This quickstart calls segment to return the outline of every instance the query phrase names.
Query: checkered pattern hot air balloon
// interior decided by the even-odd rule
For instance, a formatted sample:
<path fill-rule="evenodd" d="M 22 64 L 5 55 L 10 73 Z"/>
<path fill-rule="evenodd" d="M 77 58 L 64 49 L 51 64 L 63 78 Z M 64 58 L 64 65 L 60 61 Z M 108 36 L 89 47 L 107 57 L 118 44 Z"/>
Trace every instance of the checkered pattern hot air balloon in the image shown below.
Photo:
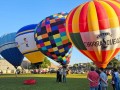
<path fill-rule="evenodd" d="M 72 43 L 78 48 L 80 52 L 81 52 L 88 57 L 99 67 L 105 68 L 107 65 L 115 55 L 119 52 L 120 48 L 120 2 L 119 2 L 116 0 L 93 0 L 82 4 L 71 11 L 68 16 L 66 22 L 66 28 L 67 34 Z"/>
<path fill-rule="evenodd" d="M 73 46 L 72 45 L 69 41 L 67 36 L 66 35 L 65 22 L 67 15 L 67 13 L 59 13 L 57 14 L 52 15 L 48 17 L 47 17 L 43 20 L 38 25 L 36 29 L 35 38 L 37 45 L 37 46 L 42 53 L 43 53 L 50 58 L 62 64 L 63 65 L 65 65 L 69 63 L 69 61 L 71 53 L 71 49 L 69 49 Z M 70 54 L 67 54 L 68 53 Z"/>

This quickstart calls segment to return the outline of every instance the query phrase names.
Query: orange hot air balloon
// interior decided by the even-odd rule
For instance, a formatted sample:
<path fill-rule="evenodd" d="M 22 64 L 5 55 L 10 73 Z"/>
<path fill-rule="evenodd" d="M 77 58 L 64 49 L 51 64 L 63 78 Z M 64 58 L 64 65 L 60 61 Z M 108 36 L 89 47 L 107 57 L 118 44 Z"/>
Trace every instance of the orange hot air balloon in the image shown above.
<path fill-rule="evenodd" d="M 93 61 L 98 67 L 105 68 L 107 65 L 115 55 L 119 52 L 120 48 L 120 2 L 113 0 L 94 0 L 92 1 L 87 2 L 83 4 L 82 4 L 71 11 L 68 16 L 66 22 L 66 27 L 67 31 L 66 31 L 68 36 L 71 41 L 77 48 L 81 52 Z"/>

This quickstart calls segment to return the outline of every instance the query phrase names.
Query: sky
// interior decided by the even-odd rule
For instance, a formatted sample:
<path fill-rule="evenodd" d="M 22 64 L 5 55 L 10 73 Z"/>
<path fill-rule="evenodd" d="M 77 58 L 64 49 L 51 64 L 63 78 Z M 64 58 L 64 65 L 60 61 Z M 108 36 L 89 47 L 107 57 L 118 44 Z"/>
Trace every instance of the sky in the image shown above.
<path fill-rule="evenodd" d="M 0 0 L 0 36 L 7 33 L 16 32 L 22 27 L 31 24 L 37 24 L 43 19 L 48 16 L 61 12 L 67 12 L 69 13 L 72 9 L 85 2 L 90 0 Z M 89 59 L 82 54 L 75 48 L 73 48 L 72 57 L 71 55 L 71 60 L 70 64 L 86 62 L 90 62 L 90 59 Z"/>

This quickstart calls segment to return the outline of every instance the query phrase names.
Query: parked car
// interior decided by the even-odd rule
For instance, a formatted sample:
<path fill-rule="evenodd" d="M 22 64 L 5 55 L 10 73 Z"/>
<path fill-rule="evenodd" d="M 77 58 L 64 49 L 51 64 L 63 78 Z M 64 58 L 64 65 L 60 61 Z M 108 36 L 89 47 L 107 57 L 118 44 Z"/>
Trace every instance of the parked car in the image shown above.
<path fill-rule="evenodd" d="M 37 69 L 33 70 L 34 75 L 35 74 L 38 74 L 40 72 L 38 71 L 40 70 Z"/>
<path fill-rule="evenodd" d="M 56 73 L 58 71 L 54 70 L 51 70 L 50 73 Z"/>
<path fill-rule="evenodd" d="M 47 72 L 47 70 L 41 70 L 41 74 L 46 74 Z"/>

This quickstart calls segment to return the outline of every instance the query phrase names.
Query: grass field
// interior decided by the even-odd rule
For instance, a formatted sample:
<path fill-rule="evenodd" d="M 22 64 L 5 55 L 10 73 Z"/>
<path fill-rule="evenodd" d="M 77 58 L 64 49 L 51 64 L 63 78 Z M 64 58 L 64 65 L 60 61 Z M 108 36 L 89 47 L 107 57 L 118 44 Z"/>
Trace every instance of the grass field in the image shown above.
<path fill-rule="evenodd" d="M 15 75 L 0 75 L 0 90 L 89 90 L 89 85 L 85 74 L 72 74 L 67 76 L 67 83 L 56 83 L 55 80 L 56 80 L 55 77 L 57 75 L 53 74 L 29 74 L 27 75 L 18 75 L 18 77 L 15 77 Z M 32 78 L 33 78 L 37 80 L 37 84 L 33 85 L 24 85 L 23 82 L 24 80 L 28 79 Z M 108 90 L 112 90 L 111 87 L 110 83 L 108 89 Z M 110 82 L 110 76 L 109 78 L 109 84 Z"/>

